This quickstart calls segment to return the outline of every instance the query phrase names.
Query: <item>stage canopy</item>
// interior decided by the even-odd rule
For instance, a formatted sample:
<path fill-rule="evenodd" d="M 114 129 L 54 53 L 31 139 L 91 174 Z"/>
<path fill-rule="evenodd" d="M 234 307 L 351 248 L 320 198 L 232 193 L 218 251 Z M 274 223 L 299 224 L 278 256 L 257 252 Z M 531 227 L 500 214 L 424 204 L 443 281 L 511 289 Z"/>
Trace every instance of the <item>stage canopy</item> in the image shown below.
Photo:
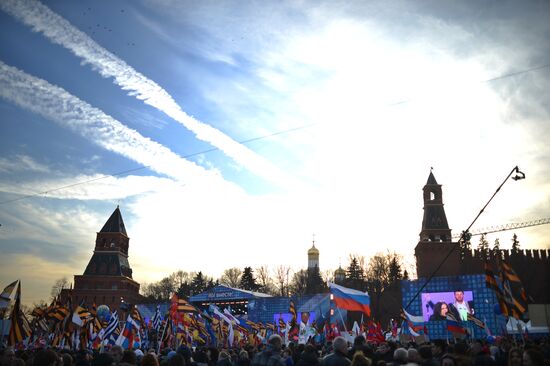
<path fill-rule="evenodd" d="M 272 296 L 267 294 L 234 288 L 227 286 L 219 285 L 211 289 L 196 295 L 190 297 L 189 300 L 192 303 L 213 303 L 226 302 L 245 301 L 254 299 L 272 297 Z"/>

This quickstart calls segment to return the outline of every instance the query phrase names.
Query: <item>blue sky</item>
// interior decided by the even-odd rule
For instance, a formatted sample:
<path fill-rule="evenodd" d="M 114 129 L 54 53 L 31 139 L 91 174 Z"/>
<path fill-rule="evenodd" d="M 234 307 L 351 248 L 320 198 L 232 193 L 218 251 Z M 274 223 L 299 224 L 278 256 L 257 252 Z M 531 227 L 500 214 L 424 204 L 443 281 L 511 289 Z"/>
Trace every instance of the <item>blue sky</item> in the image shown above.
<path fill-rule="evenodd" d="M 550 27 L 547 23 L 550 7 L 547 3 L 499 2 L 424 2 L 420 5 L 402 1 L 238 2 L 152 0 L 103 2 L 68 2 L 0 1 L 0 202 L 134 168 L 144 169 L 0 205 L 0 278 L 6 283 L 21 277 L 31 302 L 47 297 L 54 279 L 82 272 L 92 252 L 95 234 L 119 203 L 131 238 L 130 259 L 137 281 L 155 281 L 177 269 L 205 272 L 216 277 L 228 267 L 291 265 L 296 270 L 306 266 L 306 253 L 315 232 L 324 271 L 346 263 L 350 253 L 368 256 L 383 250 L 400 251 L 411 265 L 422 218 L 422 192 L 431 166 L 443 187 L 448 220 L 455 233 L 465 228 L 509 171 L 517 164 L 527 173 L 526 181 L 508 183 L 478 223 L 478 227 L 550 217 L 549 135 Z M 517 231 L 524 248 L 548 248 L 550 225 Z M 246 140 L 304 126 L 308 127 L 242 144 Z M 507 248 L 512 232 L 495 235 Z"/>

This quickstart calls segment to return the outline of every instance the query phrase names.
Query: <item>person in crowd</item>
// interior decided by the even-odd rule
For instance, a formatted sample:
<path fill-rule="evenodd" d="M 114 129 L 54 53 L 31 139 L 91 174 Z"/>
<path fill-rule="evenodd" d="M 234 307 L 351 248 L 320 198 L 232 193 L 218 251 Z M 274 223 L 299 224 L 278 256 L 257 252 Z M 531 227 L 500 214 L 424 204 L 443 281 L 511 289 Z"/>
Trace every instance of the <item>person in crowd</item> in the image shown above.
<path fill-rule="evenodd" d="M 369 358 L 365 357 L 365 356 L 362 351 L 357 351 L 354 355 L 352 360 L 351 362 L 351 366 L 371 366 L 372 362 Z"/>
<path fill-rule="evenodd" d="M 421 360 L 421 365 L 424 366 L 439 366 L 439 364 L 433 357 L 432 349 L 431 346 L 427 345 L 423 345 L 418 348 L 418 350 Z"/>
<path fill-rule="evenodd" d="M 286 366 L 294 366 L 294 360 L 292 356 L 292 352 L 291 349 L 287 348 L 285 348 L 282 353 L 282 357 L 284 362 Z"/>
<path fill-rule="evenodd" d="M 391 365 L 394 366 L 404 365 L 407 364 L 408 360 L 408 351 L 404 348 L 398 348 L 394 351 L 393 356 L 393 361 Z"/>
<path fill-rule="evenodd" d="M 65 352 L 65 353 L 62 354 L 61 357 L 63 361 L 63 366 L 73 366 L 73 358 L 70 354 Z"/>
<path fill-rule="evenodd" d="M 365 337 L 361 335 L 359 335 L 355 337 L 354 342 L 352 347 L 349 351 L 348 354 L 348 358 L 352 359 L 354 356 L 356 352 L 361 352 L 366 356 L 366 348 L 367 343 Z"/>
<path fill-rule="evenodd" d="M 480 341 L 473 341 L 470 348 L 470 353 L 473 358 L 474 366 L 496 366 L 494 359 L 490 356 L 487 349 L 483 345 Z"/>
<path fill-rule="evenodd" d="M 159 366 L 159 363 L 157 357 L 154 353 L 148 353 L 142 357 L 141 366 Z"/>
<path fill-rule="evenodd" d="M 134 351 L 130 350 L 124 350 L 123 353 L 120 363 L 120 366 L 136 366 L 137 364 L 137 358 Z M 65 363 L 64 366 L 66 366 Z"/>
<path fill-rule="evenodd" d="M 522 360 L 523 358 L 523 366 L 543 366 L 544 364 L 544 356 L 542 352 L 541 353 L 538 349 L 532 348 L 531 348 L 524 350 Z"/>
<path fill-rule="evenodd" d="M 393 352 L 396 348 L 395 344 L 386 343 L 382 343 L 377 347 L 375 352 L 374 355 L 374 359 L 377 361 L 384 360 L 387 364 L 392 363 L 393 359 Z"/>
<path fill-rule="evenodd" d="M 420 365 L 421 361 L 422 361 L 417 349 L 412 347 L 410 347 L 407 351 L 407 357 L 409 364 L 411 364 Z"/>
<path fill-rule="evenodd" d="M 251 366 L 285 366 L 285 362 L 283 360 L 281 356 L 282 342 L 282 338 L 276 334 L 272 334 L 269 338 L 265 349 L 254 357 L 254 359 L 251 364 Z"/>
<path fill-rule="evenodd" d="M 243 349 L 239 353 L 237 362 L 237 366 L 250 366 L 250 360 L 249 355 L 247 351 Z"/>
<path fill-rule="evenodd" d="M 217 366 L 232 366 L 230 355 L 227 351 L 223 350 L 225 351 L 220 352 L 217 364 Z"/>
<path fill-rule="evenodd" d="M 174 352 L 174 353 L 168 360 L 168 366 L 186 366 L 185 361 L 182 355 L 177 353 L 178 352 Z"/>
<path fill-rule="evenodd" d="M 348 366 L 352 363 L 347 357 L 348 350 L 347 349 L 347 341 L 343 337 L 339 336 L 334 339 L 333 344 L 333 352 L 325 357 L 322 362 L 322 366 Z"/>
<path fill-rule="evenodd" d="M 523 359 L 521 350 L 518 348 L 514 347 L 509 350 L 508 355 L 507 366 L 522 366 Z"/>
<path fill-rule="evenodd" d="M 208 356 L 207 352 L 203 349 L 197 349 L 194 354 L 193 357 L 193 361 L 195 362 L 197 366 L 208 366 Z"/>
<path fill-rule="evenodd" d="M 295 366 L 297 364 L 300 358 L 300 357 L 304 350 L 305 346 L 304 344 L 298 344 L 294 349 L 292 354 L 292 358 Z"/>
<path fill-rule="evenodd" d="M 114 345 L 109 351 L 110 356 L 112 357 L 115 364 L 116 365 L 118 366 L 120 363 L 122 359 L 123 355 L 123 350 L 121 346 L 117 345 Z"/>
<path fill-rule="evenodd" d="M 238 355 L 236 351 L 232 349 L 230 350 L 229 351 L 231 364 L 236 365 L 238 361 Z"/>
<path fill-rule="evenodd" d="M 11 364 L 15 358 L 16 358 L 14 349 L 12 347 L 8 347 L 3 350 L 4 351 L 2 356 L 0 359 L 0 364 L 3 366 L 7 366 L 11 365 Z"/>
<path fill-rule="evenodd" d="M 451 355 L 450 354 L 446 354 L 441 357 L 440 365 L 443 366 L 456 366 L 455 358 Z"/>
<path fill-rule="evenodd" d="M 75 366 L 90 366 L 91 356 L 89 352 L 85 350 L 81 350 L 76 353 L 75 358 Z"/>
<path fill-rule="evenodd" d="M 429 321 L 435 321 L 446 320 L 446 318 L 448 311 L 448 305 L 444 302 L 437 302 L 434 307 L 434 313 L 430 316 Z"/>
<path fill-rule="evenodd" d="M 55 366 L 62 365 L 62 360 L 54 351 L 47 349 L 49 350 L 41 350 L 35 353 L 33 360 L 33 366 Z M 93 365 L 96 366 L 112 366 L 110 365 Z"/>
<path fill-rule="evenodd" d="M 103 353 L 96 355 L 93 359 L 90 366 L 112 366 L 114 365 L 114 361 L 112 357 L 109 353 Z M 32 365 L 35 366 L 42 366 L 40 365 Z M 154 366 L 158 366 L 158 363 L 157 365 Z M 149 365 L 152 366 L 154 365 Z"/>
<path fill-rule="evenodd" d="M 140 365 L 142 359 L 144 355 L 144 352 L 140 349 L 139 349 L 134 350 L 134 351 L 136 358 L 136 364 L 139 365 Z"/>
<path fill-rule="evenodd" d="M 21 358 L 18 357 L 14 358 L 10 366 L 25 366 L 25 361 Z"/>
<path fill-rule="evenodd" d="M 447 353 L 447 344 L 445 341 L 441 340 L 434 340 L 431 347 L 432 349 L 432 354 L 434 359 L 439 363 L 441 362 L 441 359 L 443 355 Z"/>
<path fill-rule="evenodd" d="M 310 344 L 309 344 L 305 346 L 305 347 L 296 366 L 319 366 L 320 362 L 318 357 L 318 353 L 316 347 Z"/>
<path fill-rule="evenodd" d="M 493 345 L 489 347 L 489 354 L 492 359 L 498 364 L 501 364 L 501 355 L 500 350 L 498 346 Z"/>
<path fill-rule="evenodd" d="M 219 350 L 215 347 L 209 347 L 207 350 L 207 354 L 208 366 L 215 366 L 218 360 L 219 354 Z"/>
<path fill-rule="evenodd" d="M 192 353 L 188 346 L 182 345 L 177 349 L 177 353 L 181 355 L 184 358 L 186 366 L 196 366 L 196 364 L 192 359 Z"/>

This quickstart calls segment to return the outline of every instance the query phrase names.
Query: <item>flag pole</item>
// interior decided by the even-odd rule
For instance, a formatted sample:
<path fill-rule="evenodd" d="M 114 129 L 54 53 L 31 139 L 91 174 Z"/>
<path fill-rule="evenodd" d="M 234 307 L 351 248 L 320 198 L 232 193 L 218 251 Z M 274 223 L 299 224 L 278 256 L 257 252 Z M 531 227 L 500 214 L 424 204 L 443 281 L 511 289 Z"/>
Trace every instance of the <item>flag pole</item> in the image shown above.
<path fill-rule="evenodd" d="M 167 325 L 168 325 L 169 317 L 168 317 L 165 322 L 165 326 L 164 326 L 162 334 L 159 342 L 158 343 L 157 354 L 161 353 L 160 352 L 160 348 L 163 341 L 163 340 Z"/>
<path fill-rule="evenodd" d="M 346 325 L 344 321 L 339 307 L 338 309 L 337 307 L 338 311 L 339 314 L 344 327 L 345 332 L 348 333 Z"/>

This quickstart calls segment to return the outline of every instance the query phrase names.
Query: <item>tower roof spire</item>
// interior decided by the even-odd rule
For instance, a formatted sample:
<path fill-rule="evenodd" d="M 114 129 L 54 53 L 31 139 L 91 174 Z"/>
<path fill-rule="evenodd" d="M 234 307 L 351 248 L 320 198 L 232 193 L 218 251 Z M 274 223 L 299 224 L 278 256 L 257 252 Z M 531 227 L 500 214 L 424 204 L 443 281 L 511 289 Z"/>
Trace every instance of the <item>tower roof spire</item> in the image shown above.
<path fill-rule="evenodd" d="M 122 233 L 127 235 L 121 214 L 118 204 L 114 211 L 100 231 L 100 232 L 105 233 Z"/>
<path fill-rule="evenodd" d="M 442 186 L 438 184 L 433 174 L 432 167 L 427 182 L 423 189 L 424 207 L 424 214 L 422 224 L 422 230 L 420 234 L 421 241 L 441 241 L 446 242 L 451 240 L 451 231 L 448 225 L 443 203 L 442 192 Z"/>
<path fill-rule="evenodd" d="M 426 184 L 429 185 L 436 185 L 438 184 L 433 174 L 433 168 L 431 168 L 430 171 L 430 173 Z"/>

